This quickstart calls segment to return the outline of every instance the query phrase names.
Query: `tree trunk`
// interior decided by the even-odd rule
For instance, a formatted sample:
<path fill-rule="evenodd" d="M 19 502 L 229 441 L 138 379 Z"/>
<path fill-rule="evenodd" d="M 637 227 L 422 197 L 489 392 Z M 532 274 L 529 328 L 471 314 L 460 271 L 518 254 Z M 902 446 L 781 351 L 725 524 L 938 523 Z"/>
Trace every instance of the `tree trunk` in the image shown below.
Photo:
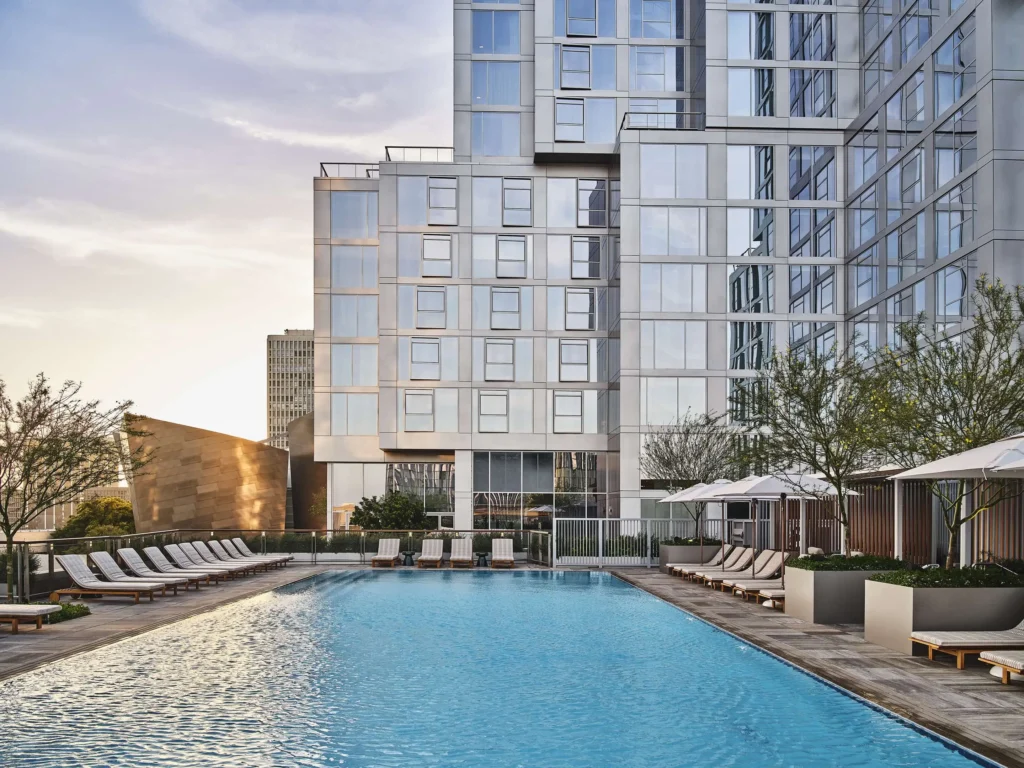
<path fill-rule="evenodd" d="M 957 534 L 958 527 L 949 530 L 949 537 L 946 560 L 945 567 L 948 570 L 952 569 L 956 558 Z"/>
<path fill-rule="evenodd" d="M 7 564 L 7 571 L 6 575 L 7 581 L 7 597 L 9 602 L 14 602 L 14 576 L 15 572 L 14 557 L 14 541 L 13 534 L 8 534 L 6 538 Z"/>

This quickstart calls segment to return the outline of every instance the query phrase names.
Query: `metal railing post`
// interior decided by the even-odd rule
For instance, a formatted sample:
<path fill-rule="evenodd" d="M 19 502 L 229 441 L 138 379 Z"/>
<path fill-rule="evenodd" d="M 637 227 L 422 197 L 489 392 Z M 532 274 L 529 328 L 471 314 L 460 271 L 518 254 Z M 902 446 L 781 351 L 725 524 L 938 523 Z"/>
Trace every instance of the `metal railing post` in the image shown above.
<path fill-rule="evenodd" d="M 653 557 L 651 527 L 651 521 L 641 521 L 646 531 L 647 549 L 647 568 L 651 568 Z"/>
<path fill-rule="evenodd" d="M 317 540 L 315 531 L 311 531 L 311 537 L 312 541 L 311 545 L 312 557 L 312 561 L 314 565 L 317 563 Z"/>
<path fill-rule="evenodd" d="M 553 569 L 558 567 L 557 556 L 558 518 L 553 518 L 551 541 L 550 546 L 551 562 L 550 564 Z"/>
<path fill-rule="evenodd" d="M 603 569 L 604 531 L 604 520 L 600 518 L 597 519 L 598 559 L 598 567 Z"/>

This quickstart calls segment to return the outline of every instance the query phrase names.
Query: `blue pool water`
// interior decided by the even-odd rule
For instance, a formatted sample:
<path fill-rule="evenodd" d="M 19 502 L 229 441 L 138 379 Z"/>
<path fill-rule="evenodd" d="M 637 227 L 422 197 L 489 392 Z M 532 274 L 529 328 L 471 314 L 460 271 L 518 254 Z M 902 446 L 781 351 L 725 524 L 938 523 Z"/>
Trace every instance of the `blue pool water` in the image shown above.
<path fill-rule="evenodd" d="M 351 572 L 328 574 L 45 667 L 0 685 L 0 763 L 4 766 L 226 766 L 462 766 L 566 768 L 693 766 L 703 767 L 828 766 L 946 768 L 977 766 L 967 756 L 607 574 L 526 572 L 492 573 Z"/>

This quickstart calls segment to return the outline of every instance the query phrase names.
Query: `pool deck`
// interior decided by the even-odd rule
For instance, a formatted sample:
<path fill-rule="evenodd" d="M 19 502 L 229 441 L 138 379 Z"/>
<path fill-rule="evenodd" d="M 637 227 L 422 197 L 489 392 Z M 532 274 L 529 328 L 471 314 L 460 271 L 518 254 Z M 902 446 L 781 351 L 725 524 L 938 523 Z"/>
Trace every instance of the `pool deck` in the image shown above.
<path fill-rule="evenodd" d="M 975 661 L 962 671 L 956 670 L 953 658 L 937 655 L 937 661 L 929 662 L 926 657 L 903 655 L 864 641 L 862 625 L 814 625 L 738 598 L 661 573 L 656 569 L 628 569 L 611 571 L 630 583 L 788 661 L 1011 768 L 1024 768 L 1024 683 L 1002 684 L 988 673 L 989 667 Z M 766 713 L 768 723 L 774 714 Z"/>

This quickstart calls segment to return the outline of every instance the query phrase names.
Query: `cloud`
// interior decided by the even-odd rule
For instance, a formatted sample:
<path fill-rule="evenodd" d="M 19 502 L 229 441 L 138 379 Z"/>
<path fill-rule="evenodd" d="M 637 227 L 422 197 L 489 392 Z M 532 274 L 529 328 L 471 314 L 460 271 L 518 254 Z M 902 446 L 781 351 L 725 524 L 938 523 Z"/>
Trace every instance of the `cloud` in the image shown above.
<path fill-rule="evenodd" d="M 161 169 L 156 168 L 153 163 L 135 163 L 124 160 L 123 155 L 118 155 L 81 150 L 44 141 L 35 137 L 0 129 L 0 149 L 18 153 L 29 154 L 63 162 L 69 162 L 96 169 L 121 171 L 133 173 L 151 173 Z"/>
<path fill-rule="evenodd" d="M 333 3 L 322 5 L 323 10 L 297 10 L 297 4 L 288 3 L 262 8 L 249 4 L 244 7 L 231 0 L 143 0 L 141 8 L 145 16 L 158 27 L 218 56 L 261 69 L 287 68 L 320 73 L 375 74 L 405 70 L 425 57 L 449 55 L 449 38 L 443 34 L 424 34 L 425 29 L 437 29 L 433 19 L 444 5 L 417 0 L 413 3 L 398 4 L 387 0 L 357 0 L 348 4 Z"/>
<path fill-rule="evenodd" d="M 43 313 L 36 310 L 6 306 L 8 307 L 0 308 L 0 327 L 31 329 L 39 328 L 42 324 L 43 318 Z"/>
<path fill-rule="evenodd" d="M 131 315 L 138 315 L 134 312 L 127 312 L 123 305 L 109 308 L 82 306 L 73 307 L 67 306 L 54 309 L 40 309 L 7 305 L 0 312 L 0 327 L 35 330 L 49 324 L 72 322 L 78 325 L 97 323 L 105 324 L 111 321 L 123 322 L 129 320 Z"/>
<path fill-rule="evenodd" d="M 272 127 L 228 116 L 213 117 L 216 122 L 238 130 L 251 137 L 256 139 L 281 143 L 286 145 L 322 149 L 338 150 L 362 156 L 379 156 L 383 149 L 383 142 L 379 133 L 357 135 L 327 134 L 284 128 Z"/>
<path fill-rule="evenodd" d="M 0 232 L 33 241 L 59 258 L 82 261 L 97 256 L 109 255 L 165 268 L 197 273 L 205 271 L 254 267 L 281 269 L 292 262 L 282 254 L 295 251 L 308 235 L 304 222 L 265 219 L 234 224 L 221 220 L 195 218 L 177 221 L 155 221 L 83 203 L 40 199 L 21 206 L 0 206 Z"/>

